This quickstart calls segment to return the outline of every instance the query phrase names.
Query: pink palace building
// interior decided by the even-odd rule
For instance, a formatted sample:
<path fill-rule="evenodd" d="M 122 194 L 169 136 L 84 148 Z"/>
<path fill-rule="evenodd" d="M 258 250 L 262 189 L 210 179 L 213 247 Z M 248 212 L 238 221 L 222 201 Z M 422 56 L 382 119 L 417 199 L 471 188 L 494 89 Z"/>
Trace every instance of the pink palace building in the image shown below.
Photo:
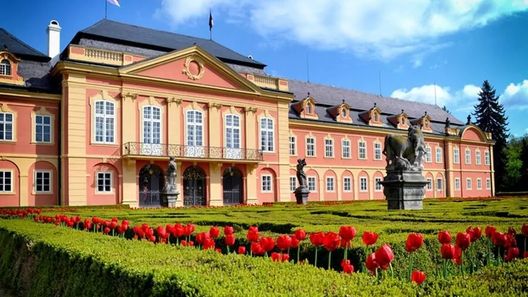
<path fill-rule="evenodd" d="M 388 134 L 406 134 L 410 124 L 421 126 L 427 146 L 424 174 L 429 183 L 426 187 L 426 197 L 481 197 L 494 195 L 493 160 L 493 141 L 490 134 L 469 123 L 463 123 L 437 106 L 385 97 L 339 88 L 270 76 L 265 71 L 265 64 L 240 54 L 213 41 L 135 26 L 105 19 L 77 33 L 61 53 L 59 45 L 61 25 L 54 20 L 48 24 L 49 54 L 44 55 L 0 27 L 0 206 L 89 205 L 127 204 L 134 207 L 159 206 L 169 156 L 176 157 L 177 167 L 178 206 L 224 205 L 295 201 L 293 192 L 296 187 L 295 169 L 298 158 L 306 158 L 307 166 L 305 170 L 310 190 L 310 201 L 340 201 L 384 199 L 382 187 L 378 182 L 383 178 L 386 162 L 382 152 L 384 136 Z"/>

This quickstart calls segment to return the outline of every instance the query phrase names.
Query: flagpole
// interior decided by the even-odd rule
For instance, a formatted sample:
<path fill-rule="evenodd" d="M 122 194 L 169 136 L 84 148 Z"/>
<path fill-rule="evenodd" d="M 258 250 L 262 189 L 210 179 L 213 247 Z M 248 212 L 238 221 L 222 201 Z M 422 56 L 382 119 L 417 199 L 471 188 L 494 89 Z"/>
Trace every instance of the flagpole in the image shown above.
<path fill-rule="evenodd" d="M 105 19 L 107 19 L 107 7 L 108 1 L 107 0 L 103 0 L 105 1 Z"/>

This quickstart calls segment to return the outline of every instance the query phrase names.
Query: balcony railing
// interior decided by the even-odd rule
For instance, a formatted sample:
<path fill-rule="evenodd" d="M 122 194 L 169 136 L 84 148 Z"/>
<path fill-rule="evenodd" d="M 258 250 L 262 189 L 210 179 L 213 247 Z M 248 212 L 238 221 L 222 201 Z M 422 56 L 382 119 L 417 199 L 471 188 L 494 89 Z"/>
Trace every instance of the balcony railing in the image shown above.
<path fill-rule="evenodd" d="M 153 144 L 137 142 L 128 142 L 123 145 L 123 156 L 167 157 L 171 156 L 180 159 L 184 158 L 195 159 L 217 159 L 230 160 L 253 161 L 263 161 L 263 156 L 262 151 L 257 149 L 228 148 L 224 147 L 194 146 L 170 144 Z"/>

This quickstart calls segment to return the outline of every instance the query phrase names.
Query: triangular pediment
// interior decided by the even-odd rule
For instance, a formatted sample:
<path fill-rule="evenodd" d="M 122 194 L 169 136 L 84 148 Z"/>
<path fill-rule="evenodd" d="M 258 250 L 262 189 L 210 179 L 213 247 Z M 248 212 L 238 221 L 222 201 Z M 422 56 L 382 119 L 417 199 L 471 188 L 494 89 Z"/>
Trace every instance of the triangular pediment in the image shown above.
<path fill-rule="evenodd" d="M 224 63 L 206 52 L 198 46 L 194 46 L 183 50 L 174 51 L 162 56 L 146 60 L 120 68 L 120 75 L 149 80 L 159 80 L 167 82 L 176 82 L 185 84 L 200 85 L 218 88 L 254 92 L 259 92 L 260 88 L 240 75 Z"/>

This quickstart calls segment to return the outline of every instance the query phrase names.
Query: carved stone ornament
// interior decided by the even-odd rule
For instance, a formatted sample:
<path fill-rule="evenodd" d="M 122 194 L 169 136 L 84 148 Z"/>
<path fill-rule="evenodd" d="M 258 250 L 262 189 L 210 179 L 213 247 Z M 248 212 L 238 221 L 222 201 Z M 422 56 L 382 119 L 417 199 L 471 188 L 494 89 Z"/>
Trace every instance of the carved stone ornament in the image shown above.
<path fill-rule="evenodd" d="M 422 132 L 418 126 L 411 126 L 408 130 L 408 135 L 407 137 L 396 135 L 387 135 L 385 138 L 385 143 L 383 152 L 386 156 L 387 162 L 387 171 L 404 170 L 417 171 L 421 171 L 423 167 L 423 159 L 426 153 L 424 140 Z"/>
<path fill-rule="evenodd" d="M 198 58 L 194 57 L 187 57 L 185 61 L 184 67 L 182 71 L 182 73 L 186 74 L 189 79 L 193 80 L 197 80 L 201 79 L 204 75 L 205 69 L 203 63 Z"/>

